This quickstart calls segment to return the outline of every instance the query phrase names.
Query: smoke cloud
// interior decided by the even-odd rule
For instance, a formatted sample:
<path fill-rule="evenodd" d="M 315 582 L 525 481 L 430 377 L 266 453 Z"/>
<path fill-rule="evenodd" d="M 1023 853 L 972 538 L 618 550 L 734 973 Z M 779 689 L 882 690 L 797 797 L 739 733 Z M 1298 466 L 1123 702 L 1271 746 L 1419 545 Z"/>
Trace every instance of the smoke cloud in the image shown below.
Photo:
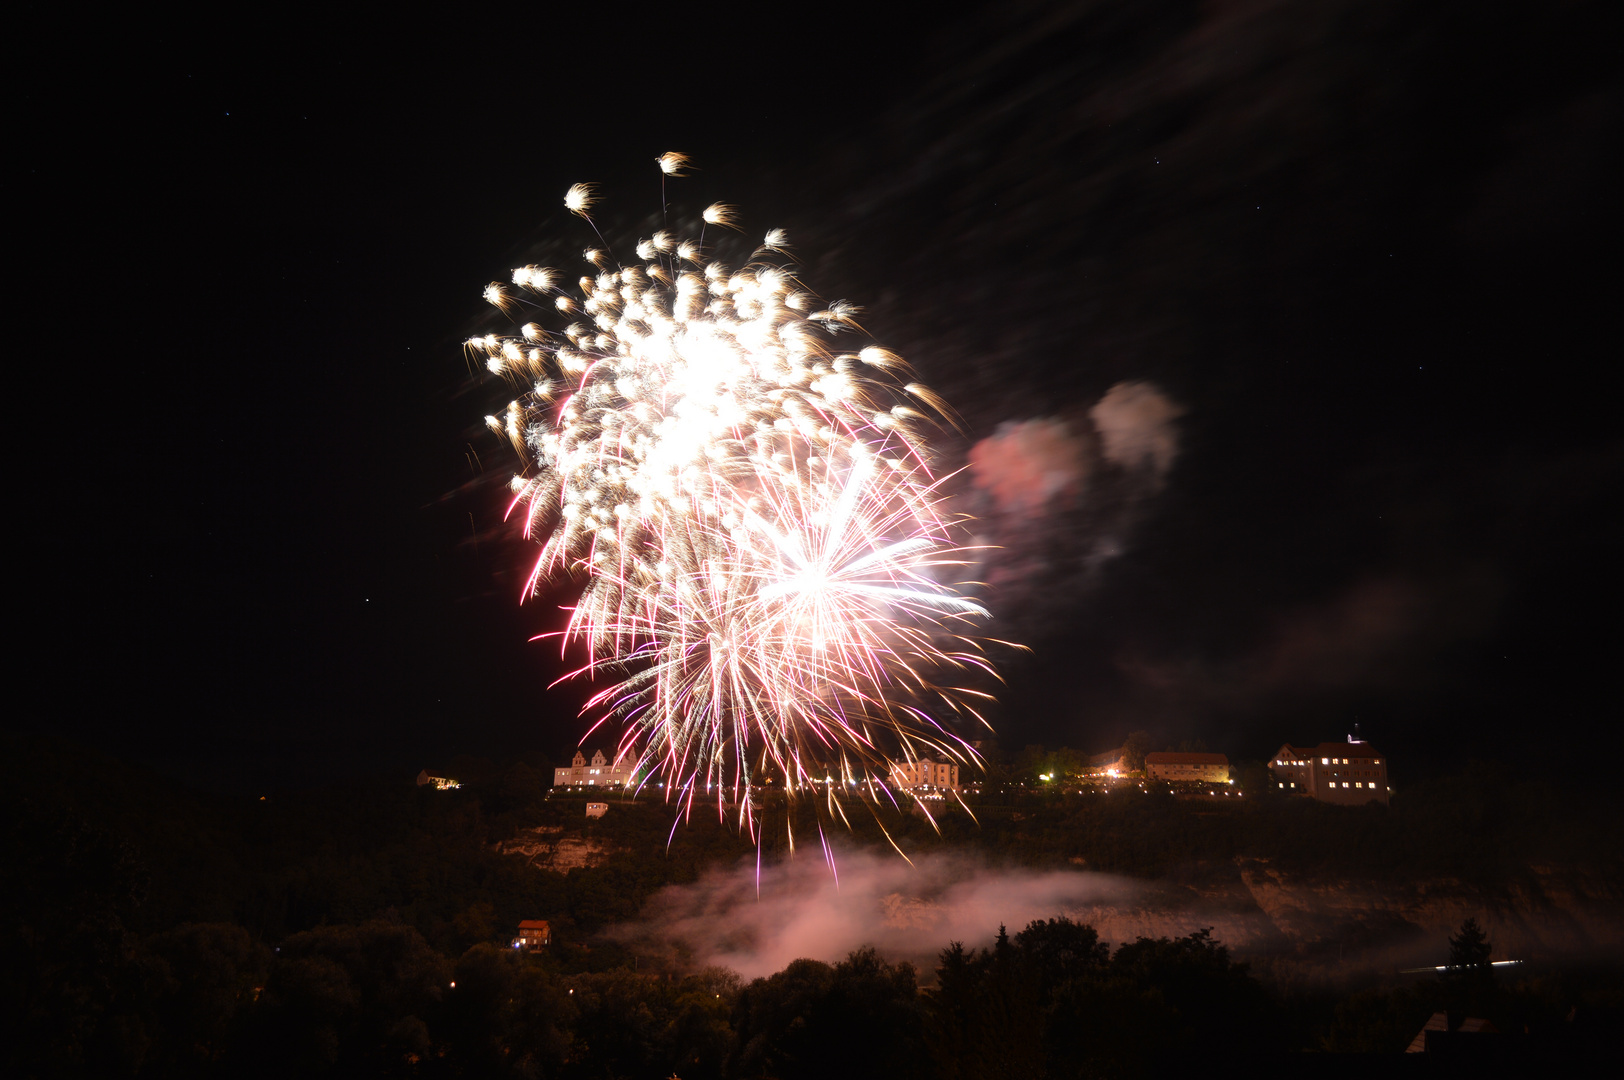
<path fill-rule="evenodd" d="M 679 951 L 697 965 L 720 965 L 750 978 L 771 974 L 803 956 L 834 963 L 862 945 L 871 945 L 890 958 L 910 960 L 927 973 L 950 940 L 980 947 L 990 942 L 1001 923 L 1014 932 L 1031 921 L 1102 905 L 1131 903 L 1141 889 L 1127 879 L 1091 872 L 992 870 L 970 856 L 946 854 L 915 857 L 912 865 L 893 854 L 846 850 L 836 855 L 834 872 L 816 853 L 760 870 L 759 883 L 754 865 L 711 871 L 694 884 L 669 887 L 653 898 L 638 922 L 616 928 L 614 935 L 646 952 Z"/>
<path fill-rule="evenodd" d="M 1163 482 L 1178 453 L 1178 437 L 1175 422 L 1184 410 L 1164 395 L 1152 383 L 1135 381 L 1115 384 L 1090 411 L 1089 415 L 1099 433 L 1104 457 L 1133 473 L 1149 473 L 1158 487 Z"/>
<path fill-rule="evenodd" d="M 1336 985 L 1366 973 L 1440 962 L 1450 935 L 1468 915 L 1483 923 L 1500 949 L 1514 957 L 1590 957 L 1617 954 L 1624 942 L 1615 898 L 1587 878 L 1547 867 L 1548 882 L 1512 900 L 1445 878 L 1399 884 L 1284 874 L 1265 860 L 1241 859 L 1180 880 L 1153 882 L 1091 871 L 997 867 L 967 851 L 915 855 L 912 866 L 889 851 L 837 850 L 833 873 L 817 852 L 758 870 L 752 863 L 710 870 L 692 884 L 667 887 L 651 899 L 637 920 L 610 928 L 608 934 L 665 967 L 723 966 L 750 978 L 773 974 L 800 957 L 836 963 L 861 946 L 872 946 L 889 959 L 911 961 L 929 983 L 942 950 L 952 941 L 986 948 L 1002 924 L 1013 935 L 1035 919 L 1066 917 L 1091 926 L 1113 947 L 1143 937 L 1179 937 L 1204 928 L 1271 979 L 1288 983 Z"/>
<path fill-rule="evenodd" d="M 1177 420 L 1184 410 L 1151 382 L 1133 381 L 1114 384 L 1086 413 L 1006 422 L 971 448 L 969 458 L 973 509 L 982 526 L 977 541 L 985 552 L 977 574 L 989 584 L 992 609 L 1026 635 L 1041 633 L 1049 611 L 1067 606 L 1108 561 L 1125 551 L 1147 501 L 1163 487 L 1180 451 Z"/>
<path fill-rule="evenodd" d="M 990 496 L 1000 512 L 1021 515 L 1035 515 L 1060 494 L 1079 495 L 1086 484 L 1090 461 L 1089 445 L 1063 421 L 1051 419 L 1001 423 L 995 435 L 977 442 L 969 452 L 970 469 L 976 487 Z"/>

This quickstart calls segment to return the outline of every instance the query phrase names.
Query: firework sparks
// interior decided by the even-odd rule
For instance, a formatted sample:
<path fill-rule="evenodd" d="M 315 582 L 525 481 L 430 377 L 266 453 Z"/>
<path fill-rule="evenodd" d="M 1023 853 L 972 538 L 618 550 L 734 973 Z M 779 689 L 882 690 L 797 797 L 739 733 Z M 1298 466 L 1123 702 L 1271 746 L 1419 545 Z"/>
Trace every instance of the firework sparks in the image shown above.
<path fill-rule="evenodd" d="M 585 256 L 595 269 L 568 292 L 558 271 L 529 265 L 513 272 L 514 289 L 492 283 L 485 298 L 508 315 L 523 306 L 575 318 L 559 331 L 528 321 L 514 336 L 484 335 L 466 343 L 488 369 L 524 387 L 505 414 L 485 418 L 526 460 L 512 487 L 526 534 L 542 545 L 525 593 L 555 581 L 585 582 L 563 637 L 587 645 L 585 673 L 612 672 L 618 677 L 587 705 L 600 719 L 625 724 L 621 752 L 660 772 L 688 806 L 706 791 L 737 802 L 741 823 L 755 830 L 753 784 L 775 771 L 792 790 L 832 783 L 882 798 L 891 760 L 931 753 L 967 760 L 974 752 L 938 720 L 947 709 L 976 719 L 973 692 L 939 683 L 942 673 L 989 669 L 964 624 L 987 612 L 938 579 L 961 562 L 924 436 L 947 410 L 895 354 L 874 346 L 838 349 L 838 335 L 857 330 L 856 306 L 818 301 L 785 260 L 786 236 L 775 228 L 747 264 L 736 270 L 705 256 L 699 242 L 662 231 L 635 245 L 639 263 L 621 266 L 610 252 L 592 248 Z M 570 211 L 586 218 L 597 193 L 577 184 L 563 200 Z M 738 228 L 735 208 L 716 202 L 700 215 L 705 224 Z M 663 175 L 680 176 L 690 163 L 680 154 L 658 158 Z"/>

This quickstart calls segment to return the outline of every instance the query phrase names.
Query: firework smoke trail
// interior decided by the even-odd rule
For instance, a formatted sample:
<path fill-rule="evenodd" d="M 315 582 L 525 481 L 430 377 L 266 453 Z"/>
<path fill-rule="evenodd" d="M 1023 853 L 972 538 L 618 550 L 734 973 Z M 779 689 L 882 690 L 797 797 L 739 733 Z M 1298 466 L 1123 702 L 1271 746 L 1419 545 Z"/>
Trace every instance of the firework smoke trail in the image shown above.
<path fill-rule="evenodd" d="M 773 769 L 792 791 L 822 784 L 829 810 L 844 816 L 838 794 L 896 801 L 886 782 L 891 761 L 929 753 L 967 761 L 975 752 L 937 719 L 947 709 L 980 723 L 973 691 L 938 683 L 937 674 L 989 668 L 964 624 L 987 612 L 936 579 L 945 567 L 961 565 L 957 520 L 946 513 L 923 435 L 947 409 L 897 355 L 876 346 L 834 349 L 838 334 L 860 331 L 854 305 L 820 302 L 795 276 L 779 229 L 736 271 L 709 257 L 700 242 L 663 229 L 636 245 L 637 262 L 622 266 L 602 249 L 585 252 L 595 271 L 567 289 L 558 270 L 527 265 L 485 290 L 485 299 L 510 316 L 524 309 L 551 308 L 570 322 L 559 332 L 528 321 L 513 334 L 477 336 L 466 344 L 491 370 L 524 389 L 502 415 L 485 418 L 524 458 L 510 514 L 522 511 L 525 533 L 542 545 L 525 594 L 556 581 L 585 582 L 563 636 L 587 645 L 586 675 L 609 670 L 620 678 L 587 704 L 600 720 L 624 723 L 620 755 L 636 755 L 640 771 L 659 770 L 690 811 L 697 796 L 714 791 L 720 812 L 732 792 L 742 825 L 755 834 L 758 804 L 750 792 Z M 565 196 L 566 207 L 592 224 L 593 187 L 576 184 Z M 736 210 L 718 202 L 700 215 L 707 226 L 736 229 Z M 658 160 L 663 178 L 680 175 L 687 159 L 670 153 Z"/>

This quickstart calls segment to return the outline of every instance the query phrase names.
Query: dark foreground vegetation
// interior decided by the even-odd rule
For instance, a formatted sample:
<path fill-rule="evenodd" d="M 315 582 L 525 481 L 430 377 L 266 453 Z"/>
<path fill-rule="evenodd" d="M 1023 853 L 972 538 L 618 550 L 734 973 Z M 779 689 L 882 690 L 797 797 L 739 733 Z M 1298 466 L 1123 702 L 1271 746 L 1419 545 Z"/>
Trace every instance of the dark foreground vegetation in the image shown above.
<path fill-rule="evenodd" d="M 861 950 L 834 966 L 806 959 L 747 985 L 727 971 L 656 970 L 597 931 L 634 914 L 653 891 L 754 851 L 709 815 L 671 833 L 665 808 L 616 804 L 602 821 L 587 823 L 580 800 L 547 797 L 545 765 L 460 763 L 465 788 L 438 793 L 397 777 L 314 792 L 202 797 L 85 750 L 37 740 L 7 743 L 13 781 L 0 791 L 7 888 L 1 891 L 0 1015 L 8 1076 L 208 1076 L 911 1077 L 1138 1075 L 1197 1061 L 1298 1052 L 1399 1052 L 1434 1010 L 1466 1011 L 1555 1054 L 1624 1017 L 1624 985 L 1615 971 L 1551 972 L 1515 981 L 1495 977 L 1468 948 L 1447 978 L 1412 977 L 1316 999 L 1264 985 L 1206 934 L 1104 947 L 1090 928 L 1061 920 L 1035 923 L 981 951 L 947 943 L 934 970 L 921 972 Z M 1267 799 L 1213 808 L 1142 793 L 1016 799 L 943 819 L 940 837 L 918 816 L 886 822 L 905 845 L 978 847 L 991 862 L 1087 864 L 1149 878 L 1176 876 L 1195 863 L 1251 855 L 1379 878 L 1422 872 L 1510 884 L 1533 861 L 1575 859 L 1606 875 L 1619 867 L 1611 808 L 1483 768 L 1411 793 L 1383 813 Z M 556 873 L 493 846 L 535 827 L 561 829 L 608 852 L 607 862 Z M 549 918 L 556 939 L 545 955 L 519 955 L 505 944 L 522 918 Z M 876 829 L 853 818 L 859 842 Z"/>

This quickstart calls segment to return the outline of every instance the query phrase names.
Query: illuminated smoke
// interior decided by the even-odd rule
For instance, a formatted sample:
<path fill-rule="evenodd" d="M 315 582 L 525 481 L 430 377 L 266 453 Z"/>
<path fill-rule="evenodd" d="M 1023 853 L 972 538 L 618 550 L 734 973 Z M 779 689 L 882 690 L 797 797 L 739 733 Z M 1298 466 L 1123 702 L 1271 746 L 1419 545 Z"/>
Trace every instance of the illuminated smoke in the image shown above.
<path fill-rule="evenodd" d="M 969 457 L 971 474 L 975 485 L 990 495 L 999 511 L 1024 516 L 1039 512 L 1053 499 L 1060 495 L 1079 496 L 1086 485 L 1089 469 L 1088 445 L 1062 420 L 1037 419 L 1001 424 L 994 435 L 973 445 Z"/>
<path fill-rule="evenodd" d="M 1115 384 L 1090 411 L 1089 415 L 1100 437 L 1103 457 L 1132 472 L 1150 474 L 1158 486 L 1163 482 L 1178 453 L 1178 434 L 1175 422 L 1184 411 L 1150 383 L 1134 381 Z"/>
<path fill-rule="evenodd" d="M 988 547 L 976 569 L 988 585 L 988 603 L 1017 637 L 1042 632 L 1049 612 L 1065 607 L 1093 581 L 1105 564 L 1125 552 L 1148 500 L 1163 488 L 1180 450 L 1177 420 L 1184 410 L 1150 382 L 1136 381 L 1114 384 L 1086 413 L 1005 422 L 969 450 L 969 470 L 978 522 L 977 542 Z"/>

